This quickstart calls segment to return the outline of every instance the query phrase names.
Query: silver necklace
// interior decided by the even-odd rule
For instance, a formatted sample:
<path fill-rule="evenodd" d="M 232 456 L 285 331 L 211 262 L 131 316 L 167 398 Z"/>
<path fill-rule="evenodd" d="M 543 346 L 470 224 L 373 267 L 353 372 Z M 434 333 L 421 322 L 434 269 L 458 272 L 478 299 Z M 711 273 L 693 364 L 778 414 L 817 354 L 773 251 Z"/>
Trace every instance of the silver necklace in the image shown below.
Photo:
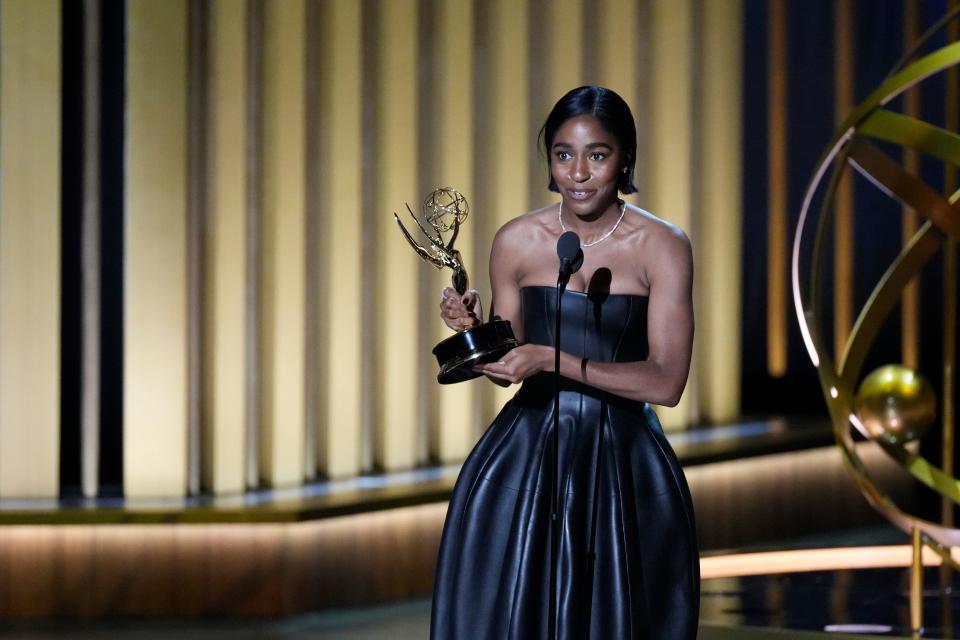
<path fill-rule="evenodd" d="M 617 221 L 613 226 L 613 227 L 597 240 L 587 243 L 582 243 L 581 247 L 590 247 L 602 242 L 611 236 L 619 226 L 625 214 L 626 202 L 624 201 L 621 207 L 621 212 Z M 558 214 L 558 221 L 563 232 L 568 231 L 562 220 L 562 200 L 561 198 Z"/>

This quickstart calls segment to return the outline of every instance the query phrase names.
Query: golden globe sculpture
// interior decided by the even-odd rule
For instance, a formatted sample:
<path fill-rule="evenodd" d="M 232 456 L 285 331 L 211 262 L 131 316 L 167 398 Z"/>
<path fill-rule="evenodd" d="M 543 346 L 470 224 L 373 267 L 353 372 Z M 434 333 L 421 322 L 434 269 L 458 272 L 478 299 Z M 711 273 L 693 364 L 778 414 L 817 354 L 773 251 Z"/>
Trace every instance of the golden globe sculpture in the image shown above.
<path fill-rule="evenodd" d="M 895 109 L 904 103 L 895 99 L 911 88 L 960 64 L 960 42 L 953 42 L 924 55 L 918 53 L 960 14 L 960 7 L 955 7 L 929 29 L 865 100 L 853 108 L 835 133 L 816 164 L 806 190 L 793 240 L 791 260 L 791 287 L 796 315 L 807 353 L 816 368 L 833 427 L 836 443 L 852 480 L 870 504 L 888 520 L 911 536 L 913 549 L 910 583 L 910 621 L 915 634 L 922 633 L 923 548 L 933 550 L 945 565 L 960 570 L 951 550 L 960 546 L 960 530 L 949 520 L 939 522 L 926 519 L 897 504 L 875 481 L 856 449 L 857 434 L 871 439 L 911 477 L 942 496 L 948 516 L 960 502 L 960 482 L 952 473 L 952 445 L 943 448 L 943 462 L 932 462 L 906 443 L 923 432 L 921 428 L 935 411 L 932 390 L 909 388 L 918 395 L 887 394 L 862 376 L 862 368 L 882 325 L 895 309 L 905 288 L 938 253 L 943 253 L 943 327 L 957 327 L 957 243 L 960 238 L 960 192 L 942 193 L 906 169 L 900 161 L 901 153 L 887 151 L 892 146 L 917 152 L 957 170 L 960 166 L 960 134 Z M 845 173 L 857 171 L 881 191 L 917 213 L 924 220 L 876 284 L 857 317 L 845 343 L 830 349 L 832 331 L 824 331 L 824 305 L 825 253 L 836 212 L 835 195 Z M 942 415 L 953 416 L 953 376 L 947 375 L 939 393 L 943 403 Z M 955 348 L 943 348 L 943 370 L 954 371 Z M 943 421 L 945 441 L 952 442 L 954 424 Z M 883 402 L 904 408 L 883 415 Z M 951 333 L 943 337 L 953 345 L 956 337 Z M 855 388 L 863 390 L 858 403 Z M 903 420 L 910 422 L 910 429 L 903 429 Z"/>
<path fill-rule="evenodd" d="M 858 390 L 854 402 L 856 414 L 872 438 L 893 445 L 900 445 L 922 438 L 933 425 L 936 415 L 936 400 L 932 387 L 924 377 L 912 369 L 901 365 L 886 365 L 875 370 L 865 377 Z"/>

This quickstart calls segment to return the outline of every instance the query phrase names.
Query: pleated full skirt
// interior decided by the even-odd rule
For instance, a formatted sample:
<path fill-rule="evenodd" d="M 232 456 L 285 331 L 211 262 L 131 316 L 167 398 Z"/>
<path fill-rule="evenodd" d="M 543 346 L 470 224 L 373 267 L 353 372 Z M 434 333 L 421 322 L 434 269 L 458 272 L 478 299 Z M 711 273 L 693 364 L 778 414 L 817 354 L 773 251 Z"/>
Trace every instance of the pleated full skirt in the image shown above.
<path fill-rule="evenodd" d="M 696 637 L 699 594 L 699 565 L 692 505 L 685 478 L 652 410 L 646 404 L 630 402 L 571 382 L 560 397 L 560 542 L 558 554 L 557 638 L 690 640 Z M 528 381 L 501 412 L 464 463 L 449 506 L 440 548 L 431 624 L 433 640 L 494 639 L 532 639 L 548 637 L 550 602 L 550 484 L 553 408 L 550 377 L 540 376 Z M 588 561 L 591 545 L 596 559 Z"/>

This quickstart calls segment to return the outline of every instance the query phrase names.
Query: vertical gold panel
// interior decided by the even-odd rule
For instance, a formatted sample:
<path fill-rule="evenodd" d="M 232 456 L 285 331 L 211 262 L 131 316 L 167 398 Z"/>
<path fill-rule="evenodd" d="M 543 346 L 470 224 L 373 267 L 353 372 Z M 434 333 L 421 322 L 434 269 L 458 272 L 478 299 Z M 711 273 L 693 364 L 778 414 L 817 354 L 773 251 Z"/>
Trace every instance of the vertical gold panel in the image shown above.
<path fill-rule="evenodd" d="M 324 404 L 319 411 L 318 463 L 322 472 L 331 477 L 355 476 L 360 471 L 363 341 L 362 331 L 363 289 L 362 283 L 364 231 L 362 205 L 362 70 L 361 3 L 354 0 L 324 0 L 320 3 L 319 74 L 319 135 L 320 175 L 311 177 L 317 182 L 319 215 L 318 236 L 312 239 L 321 247 L 321 307 L 320 375 L 324 390 L 320 393 Z"/>
<path fill-rule="evenodd" d="M 693 65 L 691 44 L 693 23 L 691 0 L 654 0 L 651 6 L 651 40 L 650 117 L 655 124 L 650 133 L 650 190 L 649 205 L 654 213 L 692 233 L 692 185 L 691 181 L 693 102 Z M 666 429 L 684 428 L 696 416 L 691 415 L 695 385 L 690 383 L 677 407 L 656 409 Z"/>
<path fill-rule="evenodd" d="M 101 247 L 100 134 L 100 73 L 101 51 L 100 46 L 101 0 L 84 0 L 84 90 L 83 139 L 83 219 L 82 242 L 83 286 L 83 312 L 81 440 L 81 484 L 83 497 L 92 498 L 97 496 L 100 446 L 101 394 L 100 358 L 101 348 L 101 315 L 102 289 Z"/>
<path fill-rule="evenodd" d="M 271 487 L 300 483 L 304 476 L 305 426 L 305 222 L 305 99 L 304 76 L 305 42 L 305 0 L 271 0 L 264 4 L 262 137 L 263 151 L 262 161 L 261 346 L 262 363 L 261 386 L 260 476 Z"/>
<path fill-rule="evenodd" d="M 588 10 L 597 12 L 598 38 L 590 40 L 590 46 L 596 46 L 596 69 L 597 83 L 615 91 L 628 103 L 636 120 L 648 98 L 640 93 L 639 88 L 648 69 L 643 69 L 640 46 L 653 46 L 638 36 L 640 5 L 639 0 L 602 0 L 589 5 Z M 639 192 L 625 197 L 627 200 L 642 207 L 649 207 L 648 194 Z M 644 141 L 646 122 L 637 121 L 638 145 Z M 636 162 L 636 172 L 643 171 L 646 164 L 642 158 Z M 643 146 L 638 146 L 638 156 L 645 156 Z M 636 174 L 634 184 L 642 185 L 646 179 L 637 179 Z"/>
<path fill-rule="evenodd" d="M 946 474 L 952 475 L 954 471 L 955 407 L 955 372 L 957 345 L 956 333 L 957 329 L 957 289 L 958 279 L 957 274 L 958 260 L 956 240 L 948 237 L 944 239 L 943 278 L 943 324 L 942 369 L 943 373 L 941 419 L 942 426 L 941 443 L 942 450 L 941 459 L 941 467 Z M 954 522 L 954 503 L 944 497 L 941 502 L 941 521 L 944 526 L 952 527 Z"/>
<path fill-rule="evenodd" d="M 245 364 L 249 374 L 246 379 L 245 470 L 245 487 L 250 488 L 260 487 L 261 425 L 263 413 L 262 393 L 263 369 L 262 311 L 263 307 L 262 256 L 262 232 L 263 188 L 262 181 L 263 130 L 263 65 L 264 7 L 262 2 L 247 1 L 246 63 L 247 67 L 246 133 L 248 140 L 246 150 L 246 228 L 248 233 L 246 245 L 246 316 L 253 326 L 246 333 L 245 346 Z"/>
<path fill-rule="evenodd" d="M 127 118 L 126 251 L 124 345 L 124 489 L 126 496 L 176 496 L 185 494 L 187 475 L 187 187 L 187 3 L 183 0 L 158 3 L 147 0 L 131 0 L 128 5 L 127 78 Z"/>
<path fill-rule="evenodd" d="M 245 418 L 246 396 L 245 336 L 250 327 L 245 305 L 246 241 L 246 145 L 245 110 L 247 91 L 246 47 L 247 13 L 245 3 L 235 0 L 215 0 L 210 4 L 207 72 L 208 76 L 208 109 L 206 114 L 207 156 L 207 213 L 205 324 L 204 356 L 203 481 L 206 489 L 218 493 L 243 491 L 244 485 Z"/>
<path fill-rule="evenodd" d="M 590 9 L 598 11 L 599 27 L 599 36 L 590 46 L 598 46 L 597 73 L 599 84 L 615 91 L 634 109 L 638 96 L 639 68 L 638 70 L 640 40 L 635 36 L 638 20 L 639 4 L 637 0 L 602 0 Z M 659 11 L 676 11 L 676 19 L 682 20 L 682 14 L 687 13 L 689 18 L 689 7 L 682 2 L 674 8 L 669 8 L 673 3 L 668 0 L 654 0 L 654 4 L 662 1 Z M 684 47 L 684 42 L 675 42 L 676 46 Z M 683 38 L 689 38 L 691 33 L 684 33 Z"/>
<path fill-rule="evenodd" d="M 700 93 L 700 151 L 696 166 L 701 182 L 698 189 L 696 254 L 697 330 L 699 392 L 698 397 L 702 419 L 715 423 L 735 420 L 740 413 L 741 239 L 742 216 L 741 179 L 741 121 L 742 69 L 741 60 L 742 2 L 738 0 L 704 3 L 699 17 L 703 37 L 700 58 L 702 86 Z"/>
<path fill-rule="evenodd" d="M 308 483 L 317 479 L 319 463 L 326 446 L 320 429 L 322 408 L 326 406 L 326 371 L 322 370 L 325 353 L 321 345 L 322 317 L 327 317 L 329 306 L 322 303 L 321 299 L 326 296 L 321 278 L 321 266 L 324 236 L 320 226 L 320 210 L 323 190 L 318 182 L 321 175 L 321 140 L 317 133 L 321 128 L 322 116 L 320 106 L 320 50 L 319 43 L 322 38 L 320 22 L 320 6 L 316 0 L 306 0 L 304 11 L 304 64 L 303 68 L 304 96 L 304 165 L 305 187 L 304 199 L 306 244 L 304 255 L 305 282 L 304 287 L 304 348 L 305 352 L 304 373 L 305 405 L 304 414 L 303 480 Z"/>
<path fill-rule="evenodd" d="M 377 405 L 375 415 L 375 461 L 387 470 L 411 467 L 417 462 L 417 437 L 420 419 L 417 403 L 420 381 L 417 375 L 419 309 L 418 292 L 419 265 L 416 256 L 400 235 L 390 213 L 417 198 L 417 149 L 418 69 L 417 42 L 419 37 L 417 3 L 413 0 L 393 0 L 376 5 L 375 38 L 369 43 L 376 58 L 375 99 L 375 191 L 373 213 L 377 222 L 377 269 L 374 311 L 376 315 L 376 347 Z"/>
<path fill-rule="evenodd" d="M 919 365 L 919 281 L 916 277 L 904 289 L 901 300 L 901 324 L 902 328 L 901 347 L 901 357 L 903 365 L 916 369 Z M 920 0 L 907 0 L 904 6 L 903 37 L 905 50 L 909 50 L 920 34 Z M 905 247 L 919 227 L 918 214 L 905 205 L 902 211 L 902 242 Z M 921 96 L 919 87 L 913 87 L 904 93 L 904 114 L 910 116 L 919 118 Z M 912 175 L 918 175 L 920 170 L 920 158 L 918 150 L 905 148 L 903 158 L 904 168 Z"/>
<path fill-rule="evenodd" d="M 943 314 L 942 380 L 941 437 L 941 467 L 944 473 L 952 475 L 954 471 L 955 437 L 955 376 L 957 341 L 957 306 L 958 260 L 956 239 L 948 237 L 944 239 L 943 262 L 943 294 L 942 298 Z M 960 73 L 955 66 L 946 71 L 945 126 L 949 131 L 957 131 L 960 126 Z M 949 163 L 944 164 L 944 189 L 947 194 L 953 194 L 957 189 L 957 168 Z M 941 502 L 941 523 L 949 528 L 954 525 L 954 505 L 945 497 Z M 954 19 L 947 27 L 947 40 L 954 43 L 960 36 L 960 27 Z M 951 0 L 948 7 L 953 10 L 960 4 L 957 0 Z"/>
<path fill-rule="evenodd" d="M 208 129 L 207 106 L 208 94 L 207 43 L 209 32 L 210 4 L 188 1 L 187 72 L 187 155 L 187 326 L 188 343 L 187 484 L 187 494 L 196 495 L 203 491 L 203 399 L 205 383 L 203 377 L 205 318 L 205 241 L 205 233 L 207 202 L 207 133 Z"/>
<path fill-rule="evenodd" d="M 532 146 L 537 142 L 532 136 L 537 133 L 557 100 L 569 91 L 584 84 L 584 53 L 583 49 L 584 31 L 584 0 L 534 0 L 530 5 L 538 24 L 532 31 L 532 39 L 529 44 L 529 62 L 539 71 L 530 77 L 530 120 L 529 129 Z M 548 177 L 547 160 L 539 153 L 529 165 L 530 185 L 530 208 L 539 208 L 558 201 L 558 195 L 547 190 Z"/>
<path fill-rule="evenodd" d="M 428 125 L 422 136 L 425 146 L 421 149 L 423 174 L 421 182 L 427 189 L 443 185 L 452 186 L 464 193 L 473 207 L 473 157 L 470 134 L 473 123 L 473 8 L 470 0 L 438 0 L 431 8 L 434 49 L 430 53 L 430 82 L 427 91 L 432 99 L 421 107 L 427 110 Z M 464 458 L 474 442 L 477 426 L 476 400 L 478 385 L 487 384 L 485 380 L 469 383 L 439 386 L 431 374 L 424 382 L 435 391 L 438 409 L 431 421 L 430 456 L 442 463 L 451 463 Z M 435 342 L 450 336 L 451 332 L 439 318 L 437 302 L 442 288 L 450 285 L 450 270 L 436 272 L 431 269 L 430 292 L 420 311 L 428 316 Z M 478 271 L 486 269 L 486 255 L 480 255 L 472 250 L 476 224 L 484 213 L 474 211 L 457 239 L 457 246 L 463 249 L 465 265 L 474 287 Z M 436 360 L 427 352 L 432 373 L 436 373 Z M 489 305 L 489 290 L 481 297 Z"/>
<path fill-rule="evenodd" d="M 838 183 L 835 199 L 834 224 L 834 352 L 839 356 L 843 351 L 853 325 L 854 256 L 853 227 L 854 201 L 853 177 L 852 172 L 846 171 Z M 854 65 L 853 49 L 854 33 L 852 0 L 838 0 L 835 4 L 834 38 L 835 56 L 834 76 L 835 82 L 835 95 L 834 106 L 835 120 L 838 124 L 845 119 L 853 105 Z"/>
<path fill-rule="evenodd" d="M 477 136 L 474 142 L 482 151 L 482 157 L 498 160 L 479 164 L 477 168 L 477 218 L 483 217 L 483 225 L 477 225 L 478 254 L 488 258 L 494 234 L 501 225 L 528 210 L 529 178 L 528 165 L 537 158 L 535 144 L 536 132 L 530 130 L 528 115 L 529 75 L 525 62 L 529 57 L 528 36 L 529 17 L 527 4 L 506 0 L 493 0 L 482 4 L 484 10 L 478 13 L 478 31 L 482 33 L 483 41 L 478 41 L 479 65 L 483 70 L 479 86 L 484 88 L 477 117 Z M 502 406 L 516 391 L 516 387 L 501 388 L 484 381 L 481 412 L 484 422 L 489 421 Z M 489 292 L 489 273 L 483 273 L 483 278 L 477 278 L 483 291 Z M 485 312 L 489 315 L 489 305 Z"/>
<path fill-rule="evenodd" d="M 787 9 L 785 0 L 768 0 L 767 46 L 768 50 L 768 117 L 767 121 L 768 207 L 767 260 L 767 367 L 770 375 L 776 377 L 785 375 L 787 367 L 787 306 L 786 293 L 787 273 L 786 269 L 787 217 L 787 166 L 786 143 L 787 109 L 786 67 L 787 61 L 787 40 L 786 29 Z"/>
<path fill-rule="evenodd" d="M 54 0 L 5 0 L 0 3 L 0 213 L 0 497 L 56 497 L 59 488 L 60 348 L 60 3 Z"/>
<path fill-rule="evenodd" d="M 544 96 L 535 96 L 540 107 L 532 116 L 539 126 L 545 120 L 550 108 L 564 94 L 583 83 L 583 25 L 580 18 L 584 11 L 584 0 L 555 0 L 548 3 L 542 16 L 543 24 L 536 31 L 545 31 L 545 43 L 547 50 L 546 80 L 544 86 Z M 536 53 L 530 50 L 530 56 Z"/>

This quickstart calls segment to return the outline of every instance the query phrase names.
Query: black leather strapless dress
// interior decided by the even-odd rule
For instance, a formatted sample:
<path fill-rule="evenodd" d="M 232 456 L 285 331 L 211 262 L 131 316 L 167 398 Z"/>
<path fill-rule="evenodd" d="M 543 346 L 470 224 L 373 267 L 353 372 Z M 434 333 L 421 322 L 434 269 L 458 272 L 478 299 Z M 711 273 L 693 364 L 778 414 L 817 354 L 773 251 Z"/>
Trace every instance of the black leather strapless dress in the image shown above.
<path fill-rule="evenodd" d="M 699 597 L 699 564 L 692 503 L 684 475 L 649 405 L 632 401 L 563 378 L 560 405 L 561 540 L 558 558 L 557 638 L 690 640 L 696 637 Z M 553 374 L 541 374 L 528 379 L 492 423 L 463 465 L 448 510 L 440 548 L 431 622 L 433 640 L 535 639 L 548 637 L 550 578 L 550 485 L 553 402 Z M 647 297 L 615 294 L 598 297 L 568 291 L 563 297 L 562 351 L 597 361 L 626 362 L 647 358 Z M 555 288 L 526 286 L 521 291 L 523 325 L 527 342 L 552 345 L 555 322 Z M 587 555 L 594 529 L 596 557 L 591 577 Z M 599 501 L 594 512 L 593 497 L 599 481 Z"/>

